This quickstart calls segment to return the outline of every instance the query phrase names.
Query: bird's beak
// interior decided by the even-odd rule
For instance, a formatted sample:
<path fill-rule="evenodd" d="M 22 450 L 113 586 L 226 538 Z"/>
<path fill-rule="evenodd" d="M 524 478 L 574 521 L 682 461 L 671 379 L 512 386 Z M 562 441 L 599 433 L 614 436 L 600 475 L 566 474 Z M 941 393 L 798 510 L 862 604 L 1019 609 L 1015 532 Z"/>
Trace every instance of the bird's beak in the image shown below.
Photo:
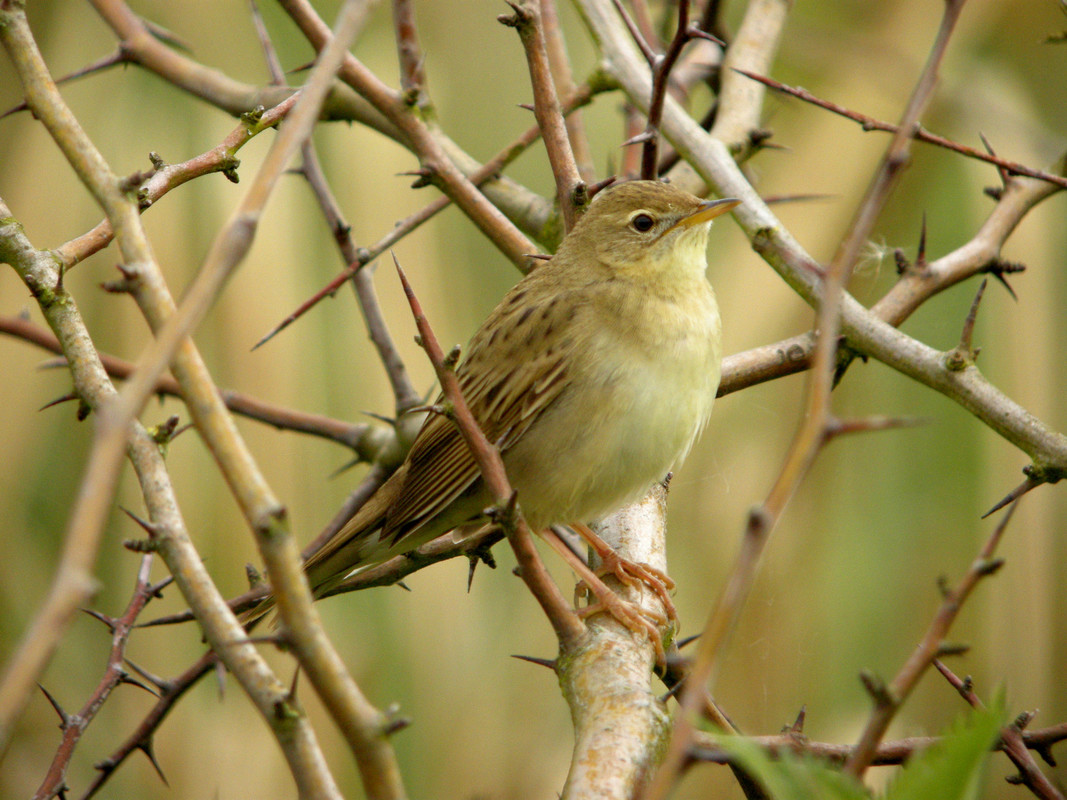
<path fill-rule="evenodd" d="M 669 230 L 681 227 L 690 227 L 707 222 L 731 210 L 741 204 L 741 200 L 733 198 L 725 198 L 704 203 L 698 210 L 676 222 Z"/>

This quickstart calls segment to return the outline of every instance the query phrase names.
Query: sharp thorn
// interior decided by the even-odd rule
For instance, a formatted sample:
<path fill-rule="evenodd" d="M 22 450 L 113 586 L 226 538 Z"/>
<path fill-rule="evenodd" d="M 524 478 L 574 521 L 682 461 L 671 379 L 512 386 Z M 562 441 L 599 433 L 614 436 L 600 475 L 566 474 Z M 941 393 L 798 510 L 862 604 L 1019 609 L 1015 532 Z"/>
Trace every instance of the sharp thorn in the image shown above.
<path fill-rule="evenodd" d="M 546 659 L 517 654 L 512 654 L 511 657 L 548 668 L 555 671 L 557 665 L 555 659 Z"/>
<path fill-rule="evenodd" d="M 53 400 L 40 407 L 37 411 L 43 411 L 66 402 L 77 400 L 79 396 L 74 392 L 64 395 Z"/>
<path fill-rule="evenodd" d="M 116 621 L 112 618 L 107 616 L 100 612 L 90 608 L 81 608 L 83 612 L 104 624 L 110 632 L 114 633 L 116 625 Z"/>
<path fill-rule="evenodd" d="M 62 708 L 58 702 L 39 682 L 37 685 L 57 714 L 60 718 L 61 722 L 61 729 L 65 730 L 70 723 L 70 717 Z"/>
<path fill-rule="evenodd" d="M 144 753 L 154 768 L 162 782 L 169 788 L 169 784 L 155 756 L 153 742 L 151 737 L 138 745 L 138 749 Z"/>

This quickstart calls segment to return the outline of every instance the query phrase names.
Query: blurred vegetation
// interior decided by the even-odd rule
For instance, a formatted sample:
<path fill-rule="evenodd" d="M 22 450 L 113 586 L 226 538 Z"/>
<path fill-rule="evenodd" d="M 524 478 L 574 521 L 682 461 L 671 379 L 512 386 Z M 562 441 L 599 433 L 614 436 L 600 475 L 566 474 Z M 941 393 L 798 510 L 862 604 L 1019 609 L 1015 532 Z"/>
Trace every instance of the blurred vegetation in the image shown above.
<path fill-rule="evenodd" d="M 1019 481 L 1027 458 L 946 399 L 875 363 L 854 365 L 834 397 L 839 415 L 889 414 L 923 418 L 922 427 L 843 439 L 824 452 L 776 533 L 717 685 L 717 698 L 746 733 L 775 732 L 806 704 L 810 738 L 854 741 L 869 706 L 856 674 L 865 667 L 889 678 L 909 654 L 939 601 L 936 579 L 961 575 L 994 523 L 978 517 Z M 394 703 L 415 723 L 395 739 L 412 797 L 551 798 L 562 784 L 571 752 L 570 721 L 551 672 L 509 658 L 512 653 L 553 656 L 553 633 L 499 549 L 500 570 L 481 570 L 468 594 L 466 561 L 441 564 L 407 580 L 411 590 L 377 589 L 325 602 L 326 622 L 358 681 L 380 707 Z M 259 351 L 252 344 L 342 267 L 309 190 L 295 177 L 276 191 L 247 261 L 195 337 L 218 383 L 281 404 L 353 420 L 392 409 L 389 390 L 347 289 Z M 63 369 L 38 369 L 49 357 L 25 343 L 0 338 L 0 542 L 0 659 L 7 655 L 46 591 L 91 432 L 68 405 L 37 411 L 70 388 Z M 1041 168 L 1061 155 L 1067 136 L 1067 47 L 1044 43 L 1067 25 L 1055 2 L 973 0 L 963 14 L 925 127 L 971 145 L 982 131 L 1003 156 Z M 973 647 L 955 666 L 987 698 L 1003 683 L 1011 712 L 1039 708 L 1034 727 L 1067 720 L 1066 494 L 1053 485 L 1025 499 L 1002 547 L 1008 565 L 967 606 L 951 637 Z M 671 490 L 671 548 L 683 634 L 697 632 L 730 564 L 747 510 L 765 495 L 795 428 L 805 378 L 797 376 L 726 397 Z M 826 0 L 796 4 L 773 76 L 879 118 L 896 119 L 933 38 L 940 6 L 924 0 L 872 3 Z M 1011 397 L 1059 430 L 1067 430 L 1067 231 L 1064 196 L 1055 196 L 1028 215 L 1003 252 L 1028 270 L 1011 278 L 1019 301 L 992 285 L 975 331 L 983 371 Z M 485 159 L 532 123 L 526 67 L 516 35 L 497 23 L 499 1 L 416 3 L 431 93 L 446 131 L 477 158 Z M 184 700 L 159 733 L 155 750 L 171 788 L 163 787 L 147 760 L 136 756 L 112 781 L 104 797 L 289 797 L 293 785 L 269 736 L 237 688 L 205 681 Z M 763 194 L 820 193 L 826 199 L 778 207 L 781 219 L 817 258 L 830 257 L 887 139 L 796 101 L 770 97 L 765 121 L 784 150 L 764 151 L 749 165 Z M 75 113 L 118 173 L 147 168 L 150 150 L 176 163 L 209 148 L 233 128 L 235 120 L 134 67 L 83 79 L 62 88 Z M 894 280 L 892 247 L 914 256 L 924 215 L 931 259 L 969 240 L 992 204 L 981 189 L 998 181 L 994 169 L 919 145 L 912 166 L 896 194 L 851 290 L 864 302 L 878 298 Z M 463 342 L 518 274 L 453 208 L 395 247 L 443 343 Z M 54 247 L 95 225 L 101 215 L 38 124 L 23 112 L 0 120 L 0 192 L 38 247 Z M 409 189 L 415 159 L 393 143 L 356 126 L 320 126 L 315 139 L 358 243 L 370 243 L 434 196 Z M 711 273 L 723 310 L 728 354 L 810 328 L 812 315 L 725 220 L 712 231 Z M 349 456 L 333 445 L 241 420 L 241 427 L 303 541 L 315 535 L 361 476 L 358 469 L 330 478 Z M 168 459 L 189 529 L 222 590 L 238 593 L 255 550 L 231 498 L 194 432 L 172 443 Z M 176 294 L 187 284 L 242 188 L 214 175 L 177 189 L 146 214 L 149 235 Z M 135 10 L 193 44 L 195 58 L 246 82 L 268 79 L 245 3 L 142 1 Z M 101 350 L 134 359 L 146 343 L 146 329 L 131 302 L 96 288 L 114 276 L 116 254 L 106 250 L 73 269 L 66 279 Z M 29 3 L 30 20 L 54 75 L 63 75 L 114 49 L 114 39 L 87 4 L 68 0 Z M 102 627 L 87 616 L 73 626 L 42 682 L 68 709 L 80 707 L 99 679 L 108 642 Z M 58 743 L 55 715 L 43 697 L 35 697 L 0 774 L 0 796 L 25 798 L 35 789 Z M 82 743 L 68 779 L 75 791 L 139 720 L 152 698 L 129 686 L 116 692 Z M 120 546 L 138 531 L 116 511 L 99 562 L 98 608 L 115 614 L 132 589 L 138 557 Z M 908 333 L 940 349 L 953 347 L 977 285 L 972 282 L 937 296 L 904 325 Z M 158 675 L 173 675 L 203 650 L 196 630 L 190 626 L 136 633 L 129 656 Z M 940 731 L 960 712 L 961 700 L 939 677 L 929 674 L 890 731 L 892 737 Z M 431 372 L 411 338 L 413 325 L 390 267 L 376 279 L 385 313 L 419 387 L 432 388 Z M 619 97 L 601 97 L 586 117 L 603 175 L 619 160 Z M 393 84 L 396 68 L 388 3 L 381 5 L 354 52 Z M 287 69 L 309 61 L 310 50 L 282 13 L 267 3 L 263 13 Z M 700 766 L 685 779 L 677 798 L 740 797 L 725 769 Z M 323 716 L 318 726 L 346 794 L 359 796 L 358 781 L 342 742 Z M 23 284 L 7 269 L 0 271 L 0 313 L 39 315 Z M 508 173 L 543 194 L 552 188 L 543 150 L 533 148 Z M 595 53 L 570 7 L 561 8 L 578 77 L 595 64 Z M 993 758 L 987 797 L 1019 796 L 999 778 L 1011 772 L 1006 759 Z M 21 100 L 11 66 L 0 60 L 0 109 Z M 241 173 L 250 176 L 269 143 L 263 136 L 243 151 Z M 149 425 L 183 410 L 169 400 L 145 410 Z M 139 512 L 139 492 L 127 475 L 117 503 Z M 181 609 L 181 598 L 171 591 L 148 616 Z M 742 4 L 730 4 L 728 19 L 736 26 Z M 1067 766 L 1052 775 L 1067 784 Z"/>

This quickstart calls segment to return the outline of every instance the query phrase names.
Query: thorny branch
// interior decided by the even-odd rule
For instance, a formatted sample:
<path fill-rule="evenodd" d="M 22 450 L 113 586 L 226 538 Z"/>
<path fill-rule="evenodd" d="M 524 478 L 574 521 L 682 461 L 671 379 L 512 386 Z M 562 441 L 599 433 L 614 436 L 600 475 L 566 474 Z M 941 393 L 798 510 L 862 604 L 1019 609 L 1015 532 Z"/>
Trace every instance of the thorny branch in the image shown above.
<path fill-rule="evenodd" d="M 956 251 L 921 269 L 906 270 L 898 284 L 869 312 L 859 309 L 847 295 L 840 294 L 842 326 L 850 345 L 884 358 L 899 369 L 957 397 L 970 392 L 961 402 L 981 415 L 982 409 L 1007 399 L 979 384 L 961 382 L 949 387 L 914 366 L 909 369 L 903 363 L 908 357 L 931 357 L 928 353 L 917 351 L 906 337 L 886 338 L 892 335 L 873 324 L 879 319 L 897 325 L 922 302 L 948 286 L 980 271 L 997 272 L 999 248 L 1017 222 L 1035 204 L 1049 195 L 1058 186 L 1067 185 L 1067 179 L 1041 170 L 1035 170 L 957 145 L 941 141 L 925 132 L 917 123 L 918 113 L 909 111 L 900 126 L 890 126 L 807 96 L 800 90 L 791 89 L 742 69 L 739 73 L 823 106 L 856 120 L 869 129 L 889 130 L 897 135 L 893 143 L 906 145 L 910 135 L 922 141 L 931 141 L 997 165 L 1008 175 L 1030 175 L 1036 180 L 1028 182 L 1018 178 L 1007 179 L 1005 189 L 987 223 L 972 241 Z M 842 286 L 859 244 L 866 239 L 878 211 L 877 201 L 865 206 L 866 212 L 859 215 L 851 228 L 852 238 L 843 244 L 835 263 L 825 273 L 787 239 L 768 235 L 769 226 L 759 227 L 757 214 L 749 221 L 749 231 L 760 250 L 806 298 L 812 299 L 821 293 L 820 329 L 823 335 L 818 341 L 810 334 L 743 354 L 726 363 L 722 393 L 810 366 L 813 361 L 817 365 L 815 381 L 826 381 L 830 371 L 827 367 L 837 346 L 837 338 L 833 333 L 836 316 L 832 304 L 840 292 L 828 287 L 827 275 L 834 276 Z M 382 88 L 365 72 L 361 72 L 358 64 L 354 67 L 350 64 L 349 80 L 376 103 L 377 112 L 357 102 L 358 98 L 338 92 L 333 95 L 325 117 L 335 114 L 361 117 L 369 124 L 412 146 L 428 166 L 426 178 L 441 182 L 441 176 L 436 170 L 446 162 L 438 160 L 448 148 L 440 131 L 420 128 L 395 112 Z M 715 151 L 694 149 L 687 139 L 688 133 L 677 126 L 665 89 L 667 68 L 659 81 L 654 76 L 651 81 L 652 93 L 635 91 L 631 75 L 621 67 L 612 43 L 610 39 L 601 42 L 615 73 L 614 77 L 632 97 L 643 96 L 645 104 L 652 96 L 648 116 L 650 129 L 662 127 L 651 124 L 661 110 L 665 116 L 661 125 L 681 154 L 693 164 L 704 178 L 721 189 L 734 178 L 719 169 L 714 160 L 722 155 Z M 425 79 L 409 2 L 398 0 L 393 6 L 400 58 L 404 103 L 426 108 Z M 107 0 L 98 0 L 97 7 L 124 39 L 121 52 L 130 54 L 128 58 L 166 75 L 176 62 L 162 56 L 138 37 L 137 26 L 130 18 L 124 4 Z M 996 429 L 1033 456 L 1042 479 L 1056 480 L 1063 475 L 1064 463 L 1048 454 L 1058 446 L 1056 438 L 1047 434 L 1039 444 L 1027 439 L 1023 433 L 1007 431 L 1002 427 Z M 464 198 L 464 209 L 476 216 L 485 212 L 483 230 L 500 232 L 497 243 L 515 259 L 515 238 L 507 238 L 512 233 L 488 220 L 492 216 L 456 175 L 444 177 L 446 188 Z M 68 267 L 106 244 L 111 232 L 99 226 L 97 230 L 66 245 L 59 250 Z M 369 252 L 356 249 L 350 239 L 345 245 L 343 220 L 338 209 L 335 215 L 327 209 L 327 216 L 339 238 L 346 262 L 351 265 L 342 279 L 349 277 L 373 258 Z M 171 168 L 160 166 L 144 185 L 142 202 L 156 200 L 169 188 L 188 178 L 175 171 L 165 178 L 155 179 Z M 849 770 L 862 771 L 864 759 L 888 757 L 883 755 L 892 746 L 878 745 L 876 733 L 873 747 L 866 739 L 852 754 Z M 885 182 L 881 187 L 872 187 L 872 197 L 884 199 L 903 160 L 901 152 L 891 150 L 885 161 L 889 168 L 882 174 Z M 450 201 L 442 197 L 411 219 L 415 220 L 378 249 L 378 254 Z M 720 123 L 739 110 L 758 113 L 759 103 L 749 97 L 744 102 L 726 103 L 717 116 L 713 133 L 720 131 Z M 634 31 L 641 30 L 648 41 L 656 40 L 645 4 L 637 1 L 634 5 L 635 18 Z M 288 6 L 312 39 L 318 36 L 315 19 L 301 3 L 293 3 Z M 774 518 L 755 513 L 750 521 L 751 541 L 764 539 Z M 381 565 L 385 580 L 394 580 L 399 575 L 417 568 L 420 562 L 417 557 L 401 564 Z M 193 167 L 204 171 L 233 169 L 237 164 L 227 161 L 235 148 L 212 155 L 215 163 Z M 188 84 L 184 87 L 222 105 L 225 91 L 233 88 L 218 80 L 213 88 L 218 92 L 210 96 L 202 86 L 195 88 Z M 492 166 L 488 164 L 470 181 L 475 184 L 484 179 L 494 180 L 506 161 L 501 160 Z M 387 367 L 394 384 L 398 408 L 402 397 L 410 397 L 409 387 L 403 387 L 392 367 Z M 758 7 L 780 11 L 786 4 L 773 2 L 751 3 L 746 22 L 758 16 L 751 11 Z M 748 36 L 743 43 L 739 35 L 738 47 L 727 52 L 727 63 L 755 40 Z M 752 50 L 757 56 L 767 57 L 773 50 L 773 43 L 759 42 Z M 750 550 L 747 557 L 749 566 L 738 570 L 754 569 L 761 545 Z M 709 20 L 716 17 L 719 4 L 713 0 L 706 4 L 705 14 Z M 826 420 L 825 437 L 834 429 L 835 419 L 827 413 L 821 417 Z M 354 579 L 354 583 L 373 583 L 371 570 Z M 948 14 L 959 12 L 962 2 L 948 2 Z M 685 23 L 687 3 L 679 3 L 679 18 Z M 928 97 L 930 86 L 915 92 L 914 99 Z M 585 13 L 596 7 L 596 2 L 579 3 Z M 687 25 L 681 23 L 670 50 L 680 38 Z M 813 391 L 812 397 L 828 397 L 828 389 Z M 161 379 L 151 391 L 164 391 L 165 379 Z M 792 473 L 791 481 L 798 480 L 805 470 L 801 468 Z M 315 189 L 320 198 L 328 197 L 328 189 Z M 307 424 L 309 430 L 317 425 L 325 430 L 328 426 L 318 422 Z M 169 78 L 181 86 L 174 69 Z M 428 557 L 434 558 L 432 544 L 426 548 Z M 656 110 L 657 87 L 662 107 Z M 346 110 L 338 110 L 338 104 L 351 103 Z M 286 426 L 301 424 L 285 419 Z M 275 84 L 282 83 L 275 69 Z M 1022 426 L 1030 425 L 1030 418 L 1025 417 Z M 1046 181 L 1045 186 L 1035 186 L 1036 181 Z M 289 93 L 289 89 L 279 86 L 278 91 Z M 150 741 L 150 733 L 138 742 Z M 931 77 L 937 69 L 930 69 L 926 74 Z M 586 88 L 585 93 L 587 100 L 592 93 Z M 729 194 L 743 194 L 730 188 Z M 563 119 L 557 114 L 553 117 L 557 122 Z M 888 352 L 893 348 L 900 348 L 895 354 Z M 690 169 L 682 163 L 681 172 Z M 646 56 L 653 51 L 646 45 Z M 750 132 L 753 126 L 749 125 L 743 129 Z M 640 43 L 643 34 L 635 34 Z M 735 155 L 741 155 L 740 149 L 734 149 Z M 723 97 L 732 96 L 724 89 Z M 388 365 L 388 356 L 383 354 L 383 359 Z M 284 414 L 272 419 L 284 419 Z M 1062 164 L 1056 169 L 1063 173 Z"/>

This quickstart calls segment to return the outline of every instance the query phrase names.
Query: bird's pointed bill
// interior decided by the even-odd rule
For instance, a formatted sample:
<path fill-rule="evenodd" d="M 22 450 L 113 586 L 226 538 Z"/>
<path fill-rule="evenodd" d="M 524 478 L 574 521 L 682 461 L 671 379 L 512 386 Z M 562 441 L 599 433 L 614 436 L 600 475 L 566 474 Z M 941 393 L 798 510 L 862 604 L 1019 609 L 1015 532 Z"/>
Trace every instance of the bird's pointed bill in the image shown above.
<path fill-rule="evenodd" d="M 741 204 L 741 200 L 733 198 L 725 198 L 705 203 L 696 211 L 678 221 L 673 227 L 689 227 L 707 222 L 731 210 Z"/>

